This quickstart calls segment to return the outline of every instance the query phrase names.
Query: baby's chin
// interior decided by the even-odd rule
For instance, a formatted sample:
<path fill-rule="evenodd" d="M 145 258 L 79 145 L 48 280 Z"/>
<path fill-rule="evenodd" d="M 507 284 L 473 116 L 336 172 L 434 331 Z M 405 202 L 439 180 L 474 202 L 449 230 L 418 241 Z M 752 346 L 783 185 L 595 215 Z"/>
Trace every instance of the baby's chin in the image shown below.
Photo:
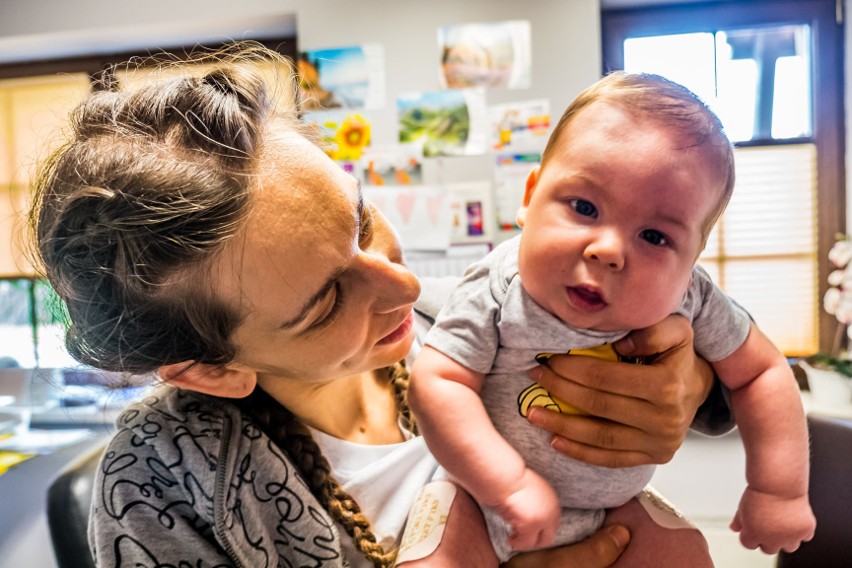
<path fill-rule="evenodd" d="M 603 332 L 624 332 L 647 328 L 661 322 L 672 313 L 668 311 L 664 312 L 649 314 L 638 314 L 634 313 L 624 314 L 617 314 L 609 313 L 609 308 L 595 315 L 600 317 L 592 317 L 585 322 L 565 322 L 570 325 L 580 328 Z"/>

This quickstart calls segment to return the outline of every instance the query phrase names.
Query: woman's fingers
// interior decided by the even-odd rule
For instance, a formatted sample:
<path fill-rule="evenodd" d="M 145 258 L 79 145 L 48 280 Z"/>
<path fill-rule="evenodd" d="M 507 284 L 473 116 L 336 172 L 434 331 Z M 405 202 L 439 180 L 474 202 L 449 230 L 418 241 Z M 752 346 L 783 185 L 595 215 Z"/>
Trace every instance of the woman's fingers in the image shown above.
<path fill-rule="evenodd" d="M 615 343 L 616 351 L 623 355 L 634 356 L 649 356 L 685 346 L 692 349 L 693 330 L 687 319 L 681 316 L 672 315 L 655 325 L 648 328 L 634 331 L 623 339 Z"/>
<path fill-rule="evenodd" d="M 524 553 L 513 557 L 502 566 L 509 568 L 606 568 L 612 565 L 625 549 L 630 539 L 630 533 L 626 527 L 619 525 L 610 525 L 599 530 L 581 542 L 570 545 Z"/>
<path fill-rule="evenodd" d="M 529 418 L 532 423 L 555 434 L 551 441 L 552 448 L 574 459 L 596 465 L 607 467 L 628 467 L 638 465 L 663 463 L 671 459 L 678 446 L 663 439 L 649 435 L 635 428 L 625 426 L 615 422 L 602 420 L 586 416 L 568 415 L 540 408 L 531 409 Z"/>

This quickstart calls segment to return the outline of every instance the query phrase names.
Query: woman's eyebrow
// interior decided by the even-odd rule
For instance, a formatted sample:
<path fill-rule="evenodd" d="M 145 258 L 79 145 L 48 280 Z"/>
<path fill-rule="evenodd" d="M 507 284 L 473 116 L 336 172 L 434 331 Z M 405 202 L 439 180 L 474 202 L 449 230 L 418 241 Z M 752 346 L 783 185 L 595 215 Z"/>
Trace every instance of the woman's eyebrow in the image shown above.
<path fill-rule="evenodd" d="M 313 296 L 310 297 L 300 310 L 296 316 L 278 325 L 278 329 L 283 330 L 292 329 L 305 319 L 313 307 L 319 303 L 332 289 L 336 281 L 346 269 L 345 265 L 336 269 Z M 355 235 L 360 234 L 360 227 L 365 207 L 365 202 L 360 180 L 357 180 L 357 194 L 355 224 Z"/>

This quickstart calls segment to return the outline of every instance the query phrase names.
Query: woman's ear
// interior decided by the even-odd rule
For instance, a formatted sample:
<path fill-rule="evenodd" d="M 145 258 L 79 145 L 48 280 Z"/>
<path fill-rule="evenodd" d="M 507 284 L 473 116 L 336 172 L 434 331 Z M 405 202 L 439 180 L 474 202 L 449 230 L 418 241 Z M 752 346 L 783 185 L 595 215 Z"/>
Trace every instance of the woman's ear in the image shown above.
<path fill-rule="evenodd" d="M 219 397 L 230 398 L 242 398 L 249 395 L 254 389 L 257 383 L 257 373 L 253 370 L 245 368 L 235 364 L 223 366 L 191 362 L 183 362 L 164 366 L 158 368 L 158 373 L 163 380 L 177 387 Z"/>
<path fill-rule="evenodd" d="M 525 222 L 526 214 L 540 174 L 540 165 L 533 168 L 528 175 L 526 182 L 525 192 L 522 207 L 519 208 L 516 219 L 518 226 L 523 227 Z"/>

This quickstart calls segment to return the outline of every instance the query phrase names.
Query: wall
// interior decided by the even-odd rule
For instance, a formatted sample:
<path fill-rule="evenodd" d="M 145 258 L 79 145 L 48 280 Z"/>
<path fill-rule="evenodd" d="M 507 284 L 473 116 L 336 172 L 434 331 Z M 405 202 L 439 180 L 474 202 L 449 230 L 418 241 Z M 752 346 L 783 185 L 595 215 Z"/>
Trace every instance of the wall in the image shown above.
<path fill-rule="evenodd" d="M 72 11 L 65 0 L 4 0 L 0 6 L 0 62 L 55 54 L 68 55 L 85 51 L 144 49 L 232 37 L 280 35 L 295 28 L 300 49 L 339 47 L 374 41 L 384 45 L 387 92 L 385 109 L 371 114 L 374 144 L 393 144 L 397 139 L 395 96 L 405 92 L 438 90 L 438 63 L 437 28 L 446 24 L 522 19 L 532 22 L 532 83 L 529 89 L 488 91 L 488 103 L 496 103 L 541 98 L 551 99 L 551 113 L 557 117 L 578 92 L 600 76 L 600 6 L 598 0 L 452 0 L 410 1 L 366 0 L 351 2 L 340 0 L 244 0 L 238 3 L 221 0 L 191 0 L 183 2 L 159 0 L 112 2 L 105 0 L 75 0 Z M 426 160 L 423 173 L 425 182 L 489 180 L 492 174 L 492 156 L 485 156 Z"/>

